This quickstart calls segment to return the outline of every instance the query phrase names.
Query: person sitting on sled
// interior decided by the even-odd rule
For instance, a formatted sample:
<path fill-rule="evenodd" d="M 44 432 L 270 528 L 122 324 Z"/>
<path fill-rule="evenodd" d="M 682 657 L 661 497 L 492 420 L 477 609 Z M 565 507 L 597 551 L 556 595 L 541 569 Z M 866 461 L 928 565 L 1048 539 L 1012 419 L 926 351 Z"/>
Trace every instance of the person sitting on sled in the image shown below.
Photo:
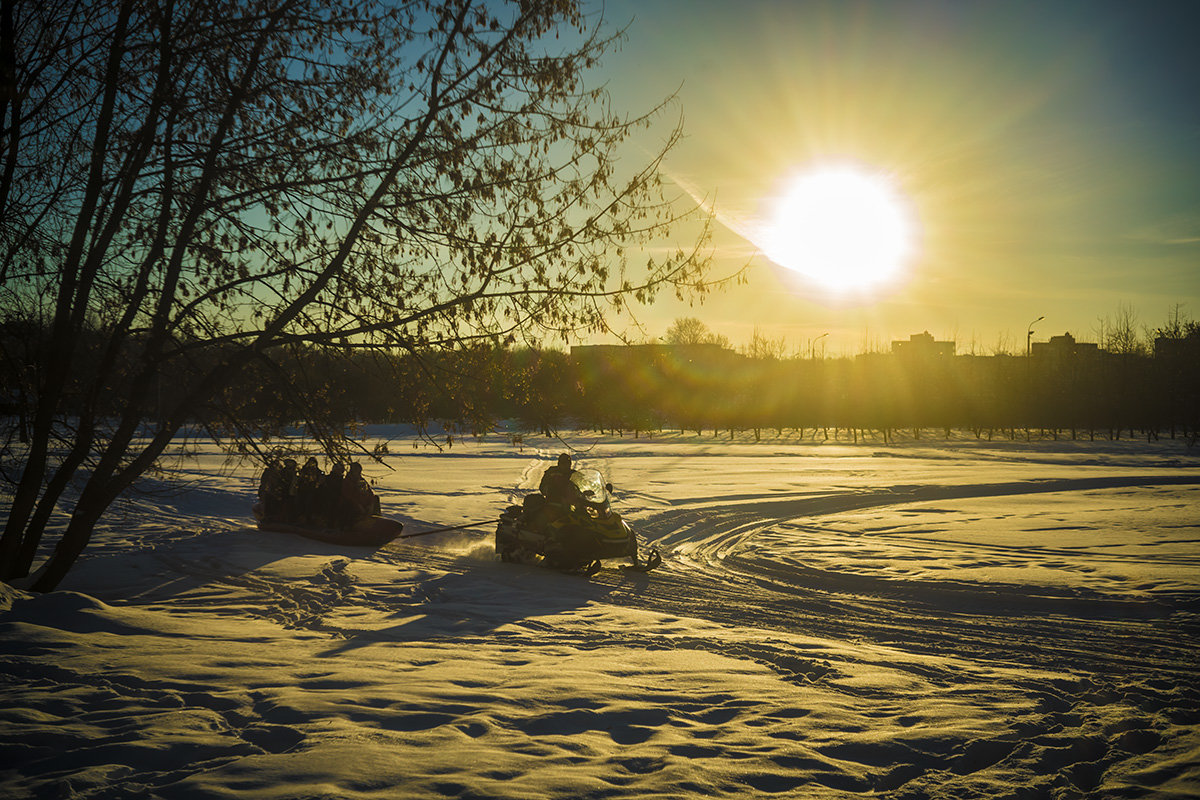
<path fill-rule="evenodd" d="M 379 509 L 379 502 L 367 482 L 363 477 L 361 464 L 352 462 L 342 482 L 341 497 L 342 525 L 348 528 L 363 519 L 378 513 Z"/>
<path fill-rule="evenodd" d="M 324 478 L 319 488 L 314 515 L 316 524 L 332 528 L 336 528 L 340 526 L 342 485 L 344 480 L 344 465 L 336 462 L 331 465 L 330 471 Z"/>
<path fill-rule="evenodd" d="M 319 492 L 325 476 L 319 465 L 317 458 L 309 457 L 299 472 L 297 480 L 296 501 L 300 523 L 310 525 L 319 524 Z"/>
<path fill-rule="evenodd" d="M 256 514 L 262 521 L 274 521 L 293 522 L 296 516 L 295 501 L 297 474 L 297 462 L 291 458 L 281 461 L 273 458 L 267 465 L 261 477 L 258 494 L 259 500 L 259 510 Z"/>
<path fill-rule="evenodd" d="M 282 517 L 282 493 L 280 489 L 282 469 L 282 462 L 272 457 L 266 464 L 261 475 L 257 493 L 257 501 L 252 510 L 255 516 L 260 522 L 277 520 Z"/>

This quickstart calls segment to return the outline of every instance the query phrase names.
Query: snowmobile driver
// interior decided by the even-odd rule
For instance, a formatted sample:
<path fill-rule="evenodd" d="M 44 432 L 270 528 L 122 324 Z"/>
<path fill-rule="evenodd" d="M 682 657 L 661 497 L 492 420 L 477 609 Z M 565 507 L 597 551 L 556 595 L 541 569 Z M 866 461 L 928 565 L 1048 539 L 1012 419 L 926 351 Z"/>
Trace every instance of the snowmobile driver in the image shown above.
<path fill-rule="evenodd" d="M 562 515 L 565 507 L 576 492 L 575 486 L 570 481 L 574 471 L 570 456 L 564 453 L 558 457 L 556 464 L 546 469 L 539 483 L 538 493 L 526 496 L 524 504 L 525 516 L 531 523 L 535 521 L 545 523 Z"/>
<path fill-rule="evenodd" d="M 566 453 L 559 455 L 556 464 L 545 471 L 539 484 L 539 491 L 548 502 L 562 504 L 569 499 L 575 491 L 571 478 L 574 471 L 570 456 Z"/>

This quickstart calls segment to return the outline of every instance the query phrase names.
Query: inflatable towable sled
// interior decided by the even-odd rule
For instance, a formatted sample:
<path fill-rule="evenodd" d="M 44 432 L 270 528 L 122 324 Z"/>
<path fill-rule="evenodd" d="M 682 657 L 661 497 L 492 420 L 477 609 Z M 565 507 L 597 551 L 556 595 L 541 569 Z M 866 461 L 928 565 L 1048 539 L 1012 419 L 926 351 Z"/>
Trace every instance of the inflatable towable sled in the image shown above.
<path fill-rule="evenodd" d="M 648 572 L 661 564 L 661 556 L 656 549 L 651 549 L 643 560 L 639 560 L 636 536 L 628 524 L 610 507 L 611 484 L 606 484 L 598 471 L 591 469 L 578 469 L 569 476 L 570 485 L 562 498 L 550 499 L 541 493 L 527 496 L 522 506 L 510 506 L 500 515 L 495 536 L 495 551 L 502 561 L 538 565 L 567 572 L 591 575 L 601 568 L 603 559 L 628 557 L 633 562 L 621 567 L 630 570 Z"/>
<path fill-rule="evenodd" d="M 298 523 L 263 517 L 262 504 L 255 504 L 252 510 L 256 519 L 258 530 L 293 534 L 328 543 L 351 546 L 379 547 L 397 538 L 402 532 L 404 526 L 400 522 L 376 515 L 364 517 L 345 527 L 323 527 L 318 525 Z"/>

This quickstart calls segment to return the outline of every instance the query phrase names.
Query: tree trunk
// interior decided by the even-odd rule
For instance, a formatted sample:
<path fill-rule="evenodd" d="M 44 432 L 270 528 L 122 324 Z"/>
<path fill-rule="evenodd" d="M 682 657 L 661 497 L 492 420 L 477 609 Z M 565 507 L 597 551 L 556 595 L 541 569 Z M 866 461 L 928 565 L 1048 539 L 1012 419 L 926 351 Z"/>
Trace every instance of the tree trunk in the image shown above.
<path fill-rule="evenodd" d="M 42 592 L 53 591 L 63 579 L 88 544 L 96 523 L 112 501 L 79 502 L 67 528 L 47 563 L 44 570 L 31 587 L 33 591 Z"/>

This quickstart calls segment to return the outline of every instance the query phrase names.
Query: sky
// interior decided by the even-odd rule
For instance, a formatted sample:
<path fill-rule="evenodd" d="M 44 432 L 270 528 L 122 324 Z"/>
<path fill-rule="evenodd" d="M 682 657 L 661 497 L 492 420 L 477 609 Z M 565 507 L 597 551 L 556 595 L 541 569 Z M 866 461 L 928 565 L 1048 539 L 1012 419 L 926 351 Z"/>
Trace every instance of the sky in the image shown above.
<path fill-rule="evenodd" d="M 667 158 L 666 171 L 684 197 L 696 198 L 715 214 L 714 273 L 728 272 L 748 264 L 747 283 L 691 306 L 665 298 L 638 316 L 647 340 L 662 336 L 673 318 L 694 315 L 737 344 L 754 334 L 786 339 L 790 351 L 853 355 L 923 331 L 957 342 L 958 352 L 1023 352 L 1031 322 L 1034 342 L 1067 332 L 1081 341 L 1098 341 L 1101 321 L 1131 309 L 1144 326 L 1164 324 L 1177 306 L 1185 317 L 1200 318 L 1200 75 L 1200 2 L 897 0 L 893 2 L 822 2 L 767 0 L 605 0 L 604 13 L 612 23 L 631 22 L 626 42 L 605 61 L 604 74 L 616 107 L 639 111 L 676 92 L 663 127 L 682 114 L 685 139 Z M 903 201 L 914 231 L 911 251 L 900 274 L 868 289 L 832 292 L 765 257 L 753 233 L 772 217 L 793 176 L 828 165 L 848 165 L 883 180 Z"/>

